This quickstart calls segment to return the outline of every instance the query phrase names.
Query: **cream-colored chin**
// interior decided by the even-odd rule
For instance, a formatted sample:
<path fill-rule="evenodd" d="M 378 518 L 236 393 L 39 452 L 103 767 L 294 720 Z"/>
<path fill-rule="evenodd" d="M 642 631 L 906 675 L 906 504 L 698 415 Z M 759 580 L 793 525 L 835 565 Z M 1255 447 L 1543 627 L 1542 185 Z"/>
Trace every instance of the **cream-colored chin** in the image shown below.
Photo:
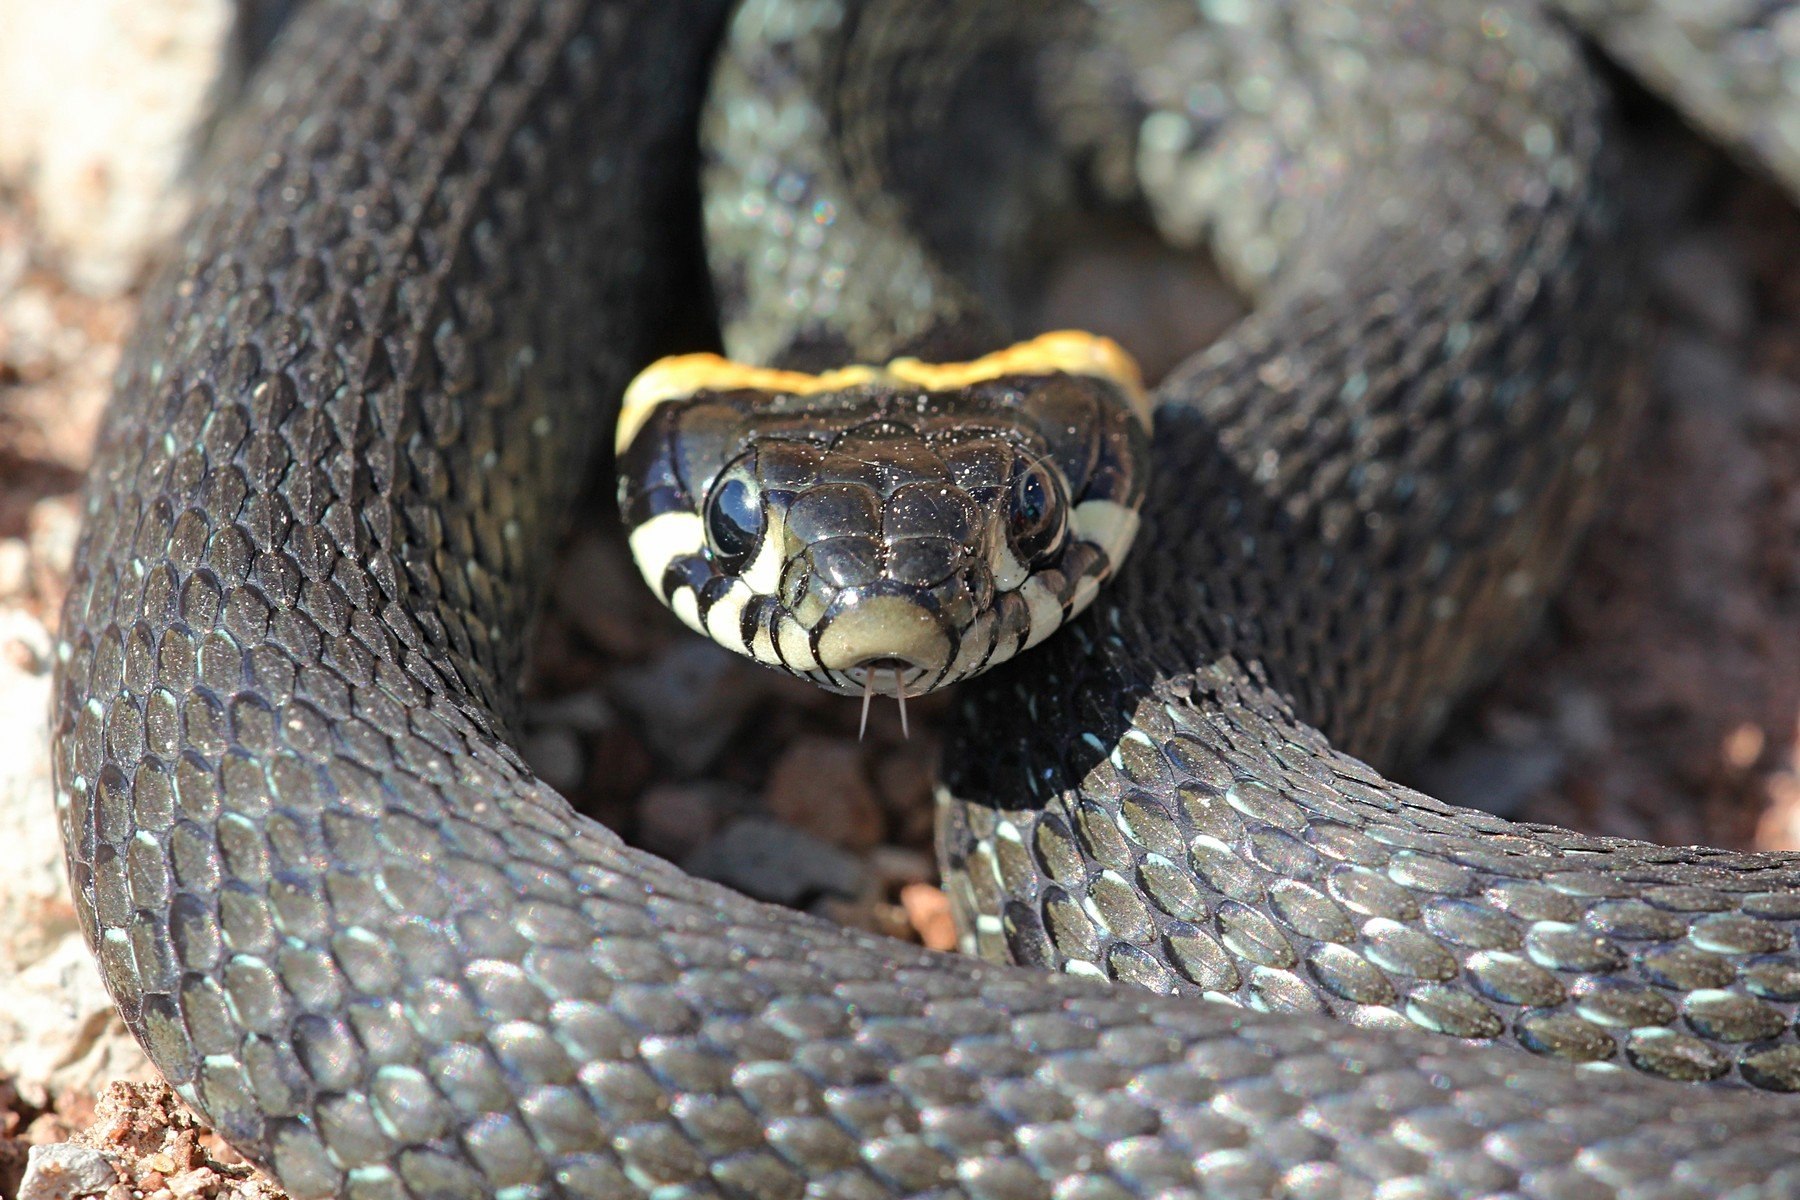
<path fill-rule="evenodd" d="M 942 670 L 951 653 L 950 639 L 930 611 L 897 595 L 870 597 L 835 614 L 816 640 L 821 666 L 844 674 L 873 660 L 894 659 L 908 664 L 928 677 Z"/>

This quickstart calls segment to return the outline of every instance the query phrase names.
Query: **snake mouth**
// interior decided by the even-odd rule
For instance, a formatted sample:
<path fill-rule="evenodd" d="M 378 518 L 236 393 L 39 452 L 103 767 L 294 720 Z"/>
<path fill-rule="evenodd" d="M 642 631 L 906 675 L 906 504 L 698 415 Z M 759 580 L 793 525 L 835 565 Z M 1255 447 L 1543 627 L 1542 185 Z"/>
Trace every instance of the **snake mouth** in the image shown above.
<path fill-rule="evenodd" d="M 820 666 L 854 680 L 857 692 L 871 688 L 896 696 L 903 685 L 915 695 L 924 690 L 924 681 L 951 661 L 952 639 L 935 612 L 910 595 L 884 591 L 873 594 L 851 592 L 835 603 L 816 632 L 814 643 Z"/>
<path fill-rule="evenodd" d="M 859 692 L 864 690 L 887 696 L 916 696 L 923 692 L 929 676 L 934 669 L 929 665 L 894 656 L 883 656 L 869 659 L 847 669 L 843 674 L 855 683 Z"/>
<path fill-rule="evenodd" d="M 932 669 L 895 656 L 882 656 L 869 659 L 848 669 L 843 674 L 861 684 L 862 704 L 858 735 L 859 740 L 866 735 L 871 698 L 878 693 L 896 697 L 903 737 L 910 737 L 906 706 L 907 695 L 920 695 L 925 689 L 924 682 Z"/>

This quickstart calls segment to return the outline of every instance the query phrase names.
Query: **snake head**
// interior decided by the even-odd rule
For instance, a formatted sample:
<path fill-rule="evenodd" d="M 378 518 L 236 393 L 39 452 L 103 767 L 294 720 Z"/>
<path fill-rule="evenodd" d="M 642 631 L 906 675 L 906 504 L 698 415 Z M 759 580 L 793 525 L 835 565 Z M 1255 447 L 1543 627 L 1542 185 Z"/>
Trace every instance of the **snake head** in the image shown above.
<path fill-rule="evenodd" d="M 687 355 L 654 363 L 627 389 L 617 437 L 620 498 L 634 559 L 651 587 L 685 623 L 732 650 L 840 693 L 921 694 L 994 666 L 1042 640 L 1091 601 L 1136 534 L 1148 463 L 1148 406 L 1130 358 L 1106 339 L 1067 333 L 1048 335 L 966 364 L 927 364 L 910 359 L 813 375 L 743 366 L 711 355 Z"/>

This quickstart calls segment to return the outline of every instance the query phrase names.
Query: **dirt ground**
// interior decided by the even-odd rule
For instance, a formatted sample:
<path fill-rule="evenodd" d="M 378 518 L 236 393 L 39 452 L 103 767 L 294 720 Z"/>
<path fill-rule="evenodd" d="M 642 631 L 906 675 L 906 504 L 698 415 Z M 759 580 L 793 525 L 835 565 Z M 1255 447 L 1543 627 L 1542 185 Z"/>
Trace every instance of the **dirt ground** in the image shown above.
<path fill-rule="evenodd" d="M 1471 704 L 1414 780 L 1450 799 L 1480 795 L 1508 814 L 1621 837 L 1800 850 L 1800 275 L 1800 214 L 1777 190 L 1712 153 L 1665 118 L 1654 118 L 1636 185 L 1675 219 L 1650 271 L 1660 334 L 1645 358 L 1653 402 L 1609 509 L 1537 638 L 1493 687 Z M 951 940 L 931 861 L 929 779 L 946 704 L 928 699 L 912 708 L 913 737 L 903 740 L 892 705 L 877 708 L 868 739 L 856 740 L 857 706 L 742 663 L 685 635 L 638 586 L 604 520 L 594 517 L 571 534 L 538 645 L 526 719 L 527 754 L 547 779 L 644 847 L 754 893 L 937 946 Z M 0 200 L 0 609 L 53 624 L 74 529 L 74 499 L 131 302 L 84 300 L 36 264 L 30 214 Z M 253 1188 L 234 1156 L 187 1125 L 155 1088 L 109 1093 L 87 1143 L 133 1154 L 140 1170 L 109 1200 L 209 1200 Z M 53 1141 L 94 1120 L 93 1105 L 73 1096 L 40 1110 L 0 1087 L 0 1194 L 13 1194 L 28 1143 Z M 15 638 L 6 653 L 32 652 Z"/>

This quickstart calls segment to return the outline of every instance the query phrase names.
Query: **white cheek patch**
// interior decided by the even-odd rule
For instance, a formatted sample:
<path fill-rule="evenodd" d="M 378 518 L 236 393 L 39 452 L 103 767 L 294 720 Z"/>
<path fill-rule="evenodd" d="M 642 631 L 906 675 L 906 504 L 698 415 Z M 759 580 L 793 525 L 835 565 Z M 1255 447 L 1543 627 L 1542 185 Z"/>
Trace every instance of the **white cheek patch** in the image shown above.
<path fill-rule="evenodd" d="M 946 675 L 946 682 L 965 678 L 983 662 L 993 646 L 995 618 L 991 611 L 983 611 L 964 633 L 955 658 Z"/>
<path fill-rule="evenodd" d="M 1140 523 L 1140 515 L 1133 509 L 1109 500 L 1087 500 L 1076 506 L 1072 520 L 1072 528 L 1077 537 L 1104 550 L 1115 569 L 1122 560 L 1136 536 Z"/>
<path fill-rule="evenodd" d="M 668 605 L 678 618 L 692 630 L 704 636 L 706 632 L 705 624 L 699 613 L 696 593 L 692 587 L 684 586 L 677 590 Z"/>
<path fill-rule="evenodd" d="M 661 597 L 664 576 L 670 565 L 679 558 L 700 553 L 705 548 L 704 529 L 701 518 L 694 513 L 676 511 L 658 515 L 638 526 L 629 535 L 629 549 L 641 572 L 653 591 Z"/>
<path fill-rule="evenodd" d="M 750 654 L 761 664 L 778 667 L 782 665 L 780 657 L 777 653 L 773 638 L 766 624 L 759 624 L 755 630 L 750 643 Z"/>
<path fill-rule="evenodd" d="M 1071 597 L 1068 608 L 1068 617 L 1072 617 L 1085 610 L 1099 592 L 1100 580 L 1091 574 L 1078 581 Z"/>
<path fill-rule="evenodd" d="M 724 647 L 740 654 L 750 654 L 750 649 L 743 638 L 742 618 L 745 607 L 753 597 L 751 589 L 739 580 L 734 582 L 706 612 L 706 633 Z"/>
<path fill-rule="evenodd" d="M 1020 594 L 1027 604 L 1029 616 L 1029 629 L 1023 648 L 1028 649 L 1040 643 L 1059 627 L 1064 618 L 1064 609 L 1061 601 L 1041 579 L 1033 578 L 1026 582 L 1020 590 Z"/>
<path fill-rule="evenodd" d="M 758 595 L 771 596 L 776 594 L 786 557 L 787 537 L 784 522 L 770 515 L 767 519 L 767 525 L 756 557 L 740 575 L 741 580 Z"/>
<path fill-rule="evenodd" d="M 778 621 L 777 638 L 781 658 L 789 666 L 797 670 L 813 670 L 821 665 L 813 651 L 808 630 L 792 617 L 783 612 Z"/>
<path fill-rule="evenodd" d="M 1021 641 L 1016 635 L 1005 633 L 999 633 L 993 651 L 987 661 L 988 668 L 995 667 L 1009 660 L 1017 654 L 1021 648 Z"/>
<path fill-rule="evenodd" d="M 801 624 L 809 628 L 816 625 L 825 612 L 827 605 L 825 600 L 812 588 L 808 588 L 797 605 L 793 610 L 793 614 Z"/>
<path fill-rule="evenodd" d="M 1000 592 L 1016 590 L 1029 574 L 1027 565 L 1019 560 L 1005 539 L 996 537 L 996 545 L 989 557 L 989 565 L 993 576 L 995 589 Z"/>

